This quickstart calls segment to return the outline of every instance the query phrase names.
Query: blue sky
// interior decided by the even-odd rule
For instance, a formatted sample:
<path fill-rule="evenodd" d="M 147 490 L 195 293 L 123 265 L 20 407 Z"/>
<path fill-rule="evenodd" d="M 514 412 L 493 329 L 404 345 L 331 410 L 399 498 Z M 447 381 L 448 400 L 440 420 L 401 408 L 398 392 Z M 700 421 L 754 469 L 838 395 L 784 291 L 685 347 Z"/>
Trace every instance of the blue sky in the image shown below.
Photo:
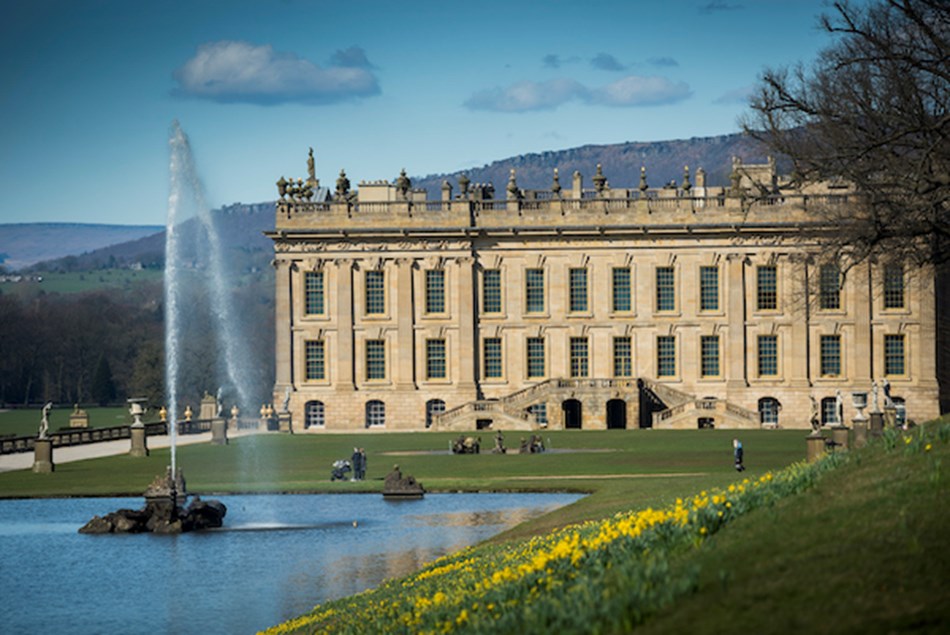
<path fill-rule="evenodd" d="M 314 147 L 318 179 L 331 186 L 342 167 L 353 181 L 395 178 L 403 167 L 411 175 L 456 171 L 513 155 L 594 144 L 686 138 L 735 132 L 746 94 L 763 68 L 811 61 L 828 40 L 815 28 L 822 0 L 545 1 L 428 2 L 285 0 L 281 2 L 243 1 L 7 0 L 0 14 L 0 222 L 164 223 L 168 192 L 168 134 L 175 118 L 190 137 L 210 205 L 274 200 L 279 176 L 305 176 L 307 148 Z"/>

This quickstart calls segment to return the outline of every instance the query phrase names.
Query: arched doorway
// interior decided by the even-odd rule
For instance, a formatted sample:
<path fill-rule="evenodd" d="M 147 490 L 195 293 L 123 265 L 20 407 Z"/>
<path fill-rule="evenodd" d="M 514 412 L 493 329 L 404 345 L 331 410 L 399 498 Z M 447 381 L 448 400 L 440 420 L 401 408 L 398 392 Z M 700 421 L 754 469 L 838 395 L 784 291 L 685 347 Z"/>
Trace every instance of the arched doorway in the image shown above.
<path fill-rule="evenodd" d="M 567 399 L 562 404 L 564 427 L 566 429 L 582 429 L 582 405 L 580 401 L 575 399 Z"/>
<path fill-rule="evenodd" d="M 772 397 L 763 397 L 758 402 L 758 409 L 760 417 L 760 423 L 764 426 L 777 426 L 779 422 L 779 413 L 781 409 L 781 405 L 779 401 Z"/>
<path fill-rule="evenodd" d="M 426 410 L 425 427 L 430 428 L 431 427 L 434 415 L 442 413 L 446 410 L 446 405 L 444 401 L 440 399 L 432 399 L 426 402 Z"/>
<path fill-rule="evenodd" d="M 608 429 L 626 429 L 627 425 L 627 421 L 626 402 L 621 399 L 610 399 L 606 405 L 606 420 Z"/>

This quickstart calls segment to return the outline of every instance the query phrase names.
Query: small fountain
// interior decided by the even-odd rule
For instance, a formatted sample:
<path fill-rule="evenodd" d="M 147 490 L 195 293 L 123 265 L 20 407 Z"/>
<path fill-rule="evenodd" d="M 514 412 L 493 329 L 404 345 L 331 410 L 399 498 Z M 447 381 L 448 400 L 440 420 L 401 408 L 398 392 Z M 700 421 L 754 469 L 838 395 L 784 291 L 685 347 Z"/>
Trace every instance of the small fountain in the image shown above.
<path fill-rule="evenodd" d="M 225 369 L 230 385 L 236 389 L 240 405 L 245 408 L 250 402 L 249 382 L 246 373 L 251 366 L 240 343 L 244 341 L 228 293 L 232 286 L 225 271 L 222 246 L 196 170 L 187 136 L 175 120 L 170 133 L 170 186 L 166 232 L 165 261 L 165 348 L 166 358 L 165 381 L 169 405 L 163 417 L 170 437 L 170 463 L 165 474 L 157 476 L 145 492 L 146 506 L 139 510 L 122 509 L 102 517 L 96 516 L 80 529 L 80 533 L 178 533 L 221 526 L 227 508 L 218 501 L 203 501 L 197 496 L 185 507 L 188 496 L 182 471 L 177 465 L 178 393 L 180 375 L 182 319 L 181 274 L 179 266 L 184 257 L 181 241 L 182 223 L 189 204 L 196 209 L 198 221 L 206 239 L 209 273 L 207 291 L 211 301 L 211 309 L 218 326 L 216 330 L 224 355 Z M 145 412 L 142 399 L 130 399 L 134 456 L 149 456 L 141 417 Z M 220 389 L 214 418 L 220 428 L 225 424 L 220 417 Z M 217 432 L 214 442 L 226 443 L 226 431 L 212 429 Z M 186 408 L 185 419 L 190 420 L 190 408 Z"/>

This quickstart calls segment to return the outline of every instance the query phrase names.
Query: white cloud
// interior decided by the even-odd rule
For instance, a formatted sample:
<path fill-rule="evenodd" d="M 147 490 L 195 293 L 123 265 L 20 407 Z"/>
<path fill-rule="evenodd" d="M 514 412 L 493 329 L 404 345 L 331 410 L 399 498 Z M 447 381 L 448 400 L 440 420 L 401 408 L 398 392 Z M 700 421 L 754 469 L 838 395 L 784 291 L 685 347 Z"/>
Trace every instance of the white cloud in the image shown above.
<path fill-rule="evenodd" d="M 692 94 L 688 85 L 684 82 L 674 82 L 666 78 L 654 76 L 647 77 L 632 75 L 623 78 L 590 93 L 590 102 L 602 105 L 622 107 L 627 106 L 642 106 L 659 105 L 673 103 L 687 98 Z"/>
<path fill-rule="evenodd" d="M 551 110 L 573 99 L 583 96 L 588 91 L 579 83 L 570 79 L 556 79 L 544 82 L 521 81 L 506 88 L 497 87 L 476 92 L 464 104 L 469 108 L 475 110 L 486 110 L 506 112 L 521 112 L 543 110 Z"/>
<path fill-rule="evenodd" d="M 201 45 L 194 56 L 174 72 L 174 77 L 180 86 L 174 91 L 178 94 L 224 102 L 239 102 L 265 104 L 274 104 L 288 102 L 327 103 L 375 95 L 380 92 L 378 82 L 362 49 L 355 47 L 335 53 L 329 66 L 322 67 L 292 53 L 278 53 L 269 45 L 255 45 L 247 42 L 224 40 Z"/>

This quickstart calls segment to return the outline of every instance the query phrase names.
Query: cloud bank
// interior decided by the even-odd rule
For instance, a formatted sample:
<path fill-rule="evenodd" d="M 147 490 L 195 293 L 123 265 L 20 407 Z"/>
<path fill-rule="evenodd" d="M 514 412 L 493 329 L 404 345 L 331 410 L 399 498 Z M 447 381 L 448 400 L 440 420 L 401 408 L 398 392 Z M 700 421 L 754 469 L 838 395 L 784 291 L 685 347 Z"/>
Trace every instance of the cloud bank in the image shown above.
<path fill-rule="evenodd" d="M 267 105 L 291 102 L 314 104 L 323 104 L 376 95 L 380 93 L 378 82 L 363 49 L 355 46 L 332 54 L 329 65 L 323 67 L 292 53 L 276 52 L 271 45 L 255 45 L 248 42 L 224 40 L 201 45 L 194 56 L 174 72 L 173 76 L 178 84 L 174 94 L 228 103 L 251 103 Z"/>
<path fill-rule="evenodd" d="M 744 104 L 748 103 L 754 92 L 754 88 L 752 84 L 732 89 L 724 93 L 714 100 L 713 103 L 722 104 L 735 104 L 739 103 Z"/>
<path fill-rule="evenodd" d="M 552 110 L 563 104 L 576 100 L 587 104 L 617 107 L 629 107 L 671 104 L 687 98 L 693 93 L 685 82 L 675 82 L 663 77 L 630 75 L 602 87 L 590 88 L 572 79 L 557 79 L 544 82 L 522 81 L 506 87 L 497 87 L 478 91 L 463 104 L 470 109 L 503 112 L 523 112 Z"/>

